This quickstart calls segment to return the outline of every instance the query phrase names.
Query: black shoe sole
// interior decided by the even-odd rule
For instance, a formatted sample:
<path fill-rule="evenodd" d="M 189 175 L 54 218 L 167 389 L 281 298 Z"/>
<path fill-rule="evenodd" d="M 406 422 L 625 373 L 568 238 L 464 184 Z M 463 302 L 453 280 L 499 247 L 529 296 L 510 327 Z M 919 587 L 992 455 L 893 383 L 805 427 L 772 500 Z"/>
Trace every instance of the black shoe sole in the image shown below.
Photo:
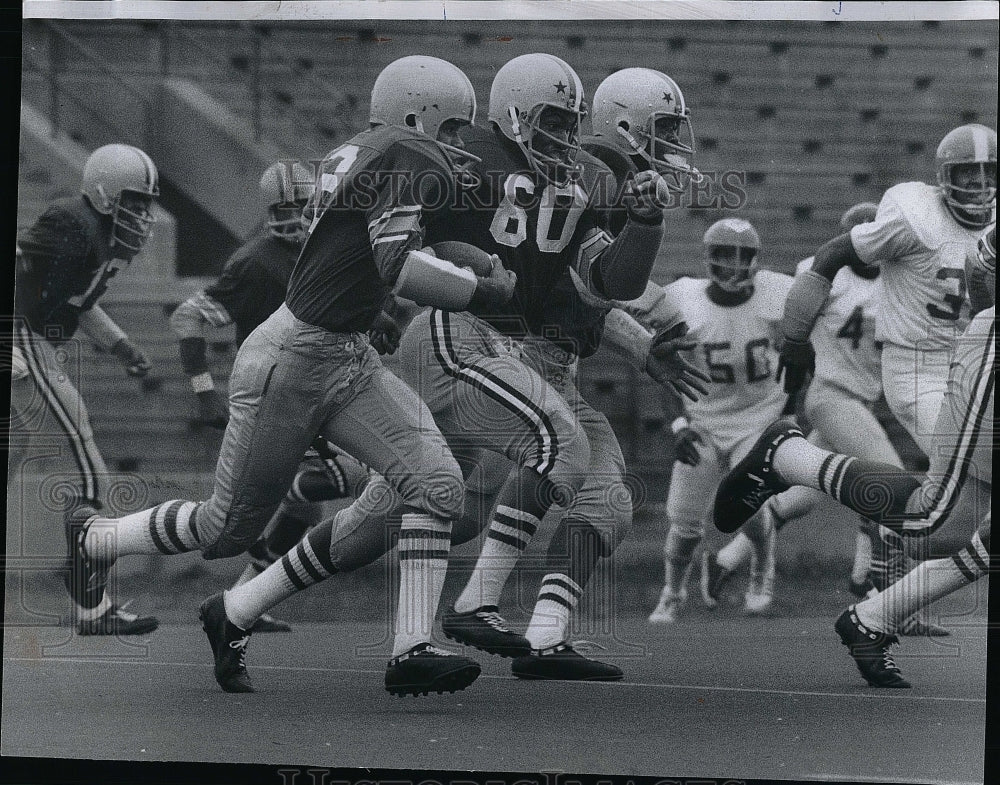
<path fill-rule="evenodd" d="M 386 692 L 399 697 L 414 696 L 425 696 L 432 692 L 439 694 L 452 693 L 466 689 L 479 677 L 481 670 L 477 665 L 466 665 L 438 676 L 429 682 L 421 684 L 407 684 L 385 685 Z"/>
<path fill-rule="evenodd" d="M 509 647 L 502 648 L 496 647 L 490 647 L 467 641 L 444 630 L 445 637 L 460 644 L 494 655 L 506 658 L 515 658 L 530 655 L 530 644 L 526 647 L 513 649 Z"/>
<path fill-rule="evenodd" d="M 158 629 L 159 622 L 155 618 L 151 618 L 144 622 L 136 621 L 121 625 L 116 625 L 112 628 L 103 628 L 96 630 L 92 627 L 88 627 L 82 624 L 77 625 L 77 633 L 82 636 L 129 636 L 149 634 Z"/>

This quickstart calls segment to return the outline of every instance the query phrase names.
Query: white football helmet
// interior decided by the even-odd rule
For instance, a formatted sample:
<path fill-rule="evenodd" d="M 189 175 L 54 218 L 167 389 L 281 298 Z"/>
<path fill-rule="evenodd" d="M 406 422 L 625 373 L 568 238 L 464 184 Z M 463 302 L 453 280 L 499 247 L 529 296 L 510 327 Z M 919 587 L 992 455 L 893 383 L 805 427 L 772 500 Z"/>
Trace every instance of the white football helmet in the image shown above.
<path fill-rule="evenodd" d="M 756 230 L 750 222 L 740 218 L 726 218 L 713 223 L 707 230 L 703 238 L 705 249 L 704 260 L 709 277 L 722 289 L 728 292 L 737 293 L 748 289 L 753 286 L 754 278 L 758 269 L 758 258 L 761 247 L 760 238 Z"/>
<path fill-rule="evenodd" d="M 457 120 L 465 124 L 474 124 L 477 105 L 474 89 L 466 74 L 452 63 L 436 57 L 416 55 L 397 59 L 382 70 L 376 80 L 371 94 L 370 121 L 371 125 L 395 125 L 414 129 L 436 141 L 457 173 L 471 178 L 468 168 L 481 159 L 460 148 L 443 142 L 438 138 L 441 127 L 447 120 Z"/>
<path fill-rule="evenodd" d="M 985 228 L 994 218 L 996 202 L 997 168 L 997 137 L 994 129 L 978 124 L 968 124 L 956 128 L 946 134 L 937 148 L 936 157 L 937 181 L 947 207 L 957 222 L 969 228 Z M 955 181 L 964 175 L 963 182 Z"/>
<path fill-rule="evenodd" d="M 690 119 L 690 112 L 680 88 L 672 78 L 662 72 L 645 68 L 626 68 L 612 74 L 602 81 L 594 93 L 592 111 L 593 131 L 595 136 L 604 137 L 631 156 L 638 156 L 645 160 L 650 168 L 664 175 L 669 186 L 676 190 L 683 189 L 689 180 L 700 181 L 702 177 L 693 164 L 695 141 Z"/>
<path fill-rule="evenodd" d="M 515 142 L 524 154 L 530 166 L 544 181 L 561 185 L 571 180 L 577 171 L 576 158 L 580 150 L 579 129 L 582 118 L 585 114 L 583 86 L 576 72 L 563 60 L 550 54 L 536 53 L 519 56 L 509 61 L 499 69 L 492 83 L 487 118 L 496 125 L 504 136 Z M 574 129 L 565 140 L 546 132 L 537 126 L 541 114 L 547 107 L 569 113 L 575 120 Z"/>
<path fill-rule="evenodd" d="M 139 251 L 150 235 L 155 220 L 150 209 L 154 198 L 159 195 L 157 167 L 145 152 L 130 145 L 116 143 L 100 147 L 89 156 L 84 166 L 81 189 L 91 206 L 100 214 L 113 216 L 112 246 L 122 248 L 131 254 Z"/>
<path fill-rule="evenodd" d="M 268 215 L 268 226 L 271 234 L 278 239 L 301 243 L 307 235 L 302 220 L 302 211 L 315 190 L 315 181 L 309 170 L 299 162 L 280 161 L 266 168 L 261 178 L 259 188 L 261 202 Z"/>

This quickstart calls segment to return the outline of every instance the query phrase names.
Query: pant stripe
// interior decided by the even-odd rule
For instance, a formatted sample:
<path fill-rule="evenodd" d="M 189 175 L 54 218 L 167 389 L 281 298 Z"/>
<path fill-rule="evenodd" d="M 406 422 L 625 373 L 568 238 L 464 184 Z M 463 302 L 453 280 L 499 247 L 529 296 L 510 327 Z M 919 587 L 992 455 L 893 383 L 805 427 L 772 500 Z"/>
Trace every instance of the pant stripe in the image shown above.
<path fill-rule="evenodd" d="M 956 566 L 962 573 L 970 583 L 975 581 L 980 577 L 974 569 L 967 564 L 964 557 L 967 552 L 965 548 L 957 553 L 952 555 L 951 559 Z"/>
<path fill-rule="evenodd" d="M 47 404 L 52 410 L 67 436 L 83 482 L 84 496 L 87 501 L 98 501 L 98 483 L 95 460 L 89 453 L 87 445 L 71 415 L 65 408 L 63 402 L 49 380 L 46 371 L 44 359 L 40 357 L 35 342 L 46 339 L 35 335 L 25 324 L 19 324 L 16 329 L 19 343 L 34 381 L 41 392 Z"/>
<path fill-rule="evenodd" d="M 922 536 L 932 533 L 944 522 L 957 502 L 968 473 L 984 419 L 992 414 L 988 402 L 994 386 L 995 336 L 995 322 L 990 328 L 985 348 L 960 431 L 958 445 L 951 457 L 943 480 L 938 486 L 933 505 L 927 512 L 904 523 L 903 534 Z"/>
<path fill-rule="evenodd" d="M 499 403 L 528 425 L 538 446 L 535 463 L 530 467 L 545 477 L 551 470 L 559 449 L 557 434 L 547 414 L 528 397 L 485 369 L 461 362 L 452 346 L 450 328 L 450 320 L 447 312 L 433 310 L 431 321 L 431 333 L 436 356 L 443 370 L 453 378 L 471 385 Z"/>

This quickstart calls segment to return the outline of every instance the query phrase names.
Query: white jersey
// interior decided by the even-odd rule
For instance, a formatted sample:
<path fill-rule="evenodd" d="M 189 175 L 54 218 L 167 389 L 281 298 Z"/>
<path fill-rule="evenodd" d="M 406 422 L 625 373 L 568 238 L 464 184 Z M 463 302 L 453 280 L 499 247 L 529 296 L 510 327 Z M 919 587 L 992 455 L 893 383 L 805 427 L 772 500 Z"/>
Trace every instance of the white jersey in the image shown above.
<path fill-rule="evenodd" d="M 882 392 L 880 353 L 876 346 L 876 313 L 880 302 L 881 276 L 874 279 L 863 278 L 847 268 L 842 268 L 835 276 L 828 299 L 813 328 L 810 338 L 816 354 L 815 376 L 869 403 L 875 402 Z M 814 260 L 811 256 L 798 264 L 797 275 L 811 268 Z"/>
<path fill-rule="evenodd" d="M 713 378 L 708 394 L 695 402 L 685 402 L 689 419 L 711 433 L 726 437 L 725 442 L 736 439 L 745 432 L 759 431 L 779 416 L 786 399 L 781 386 L 775 379 L 778 357 L 776 348 L 785 300 L 793 282 L 790 276 L 763 269 L 756 274 L 754 295 L 743 304 L 727 307 L 713 303 L 706 293 L 710 281 L 684 277 L 665 287 L 667 296 L 680 305 L 689 328 L 688 338 L 696 342 L 693 360 Z"/>
<path fill-rule="evenodd" d="M 877 317 L 876 336 L 879 341 L 925 350 L 948 349 L 969 324 L 971 314 L 965 286 L 964 264 L 967 254 L 973 252 L 981 230 L 964 228 L 951 216 L 936 186 L 918 182 L 908 182 L 891 187 L 884 193 L 874 222 L 854 226 L 850 233 L 855 252 L 864 263 L 881 265 L 882 297 Z"/>

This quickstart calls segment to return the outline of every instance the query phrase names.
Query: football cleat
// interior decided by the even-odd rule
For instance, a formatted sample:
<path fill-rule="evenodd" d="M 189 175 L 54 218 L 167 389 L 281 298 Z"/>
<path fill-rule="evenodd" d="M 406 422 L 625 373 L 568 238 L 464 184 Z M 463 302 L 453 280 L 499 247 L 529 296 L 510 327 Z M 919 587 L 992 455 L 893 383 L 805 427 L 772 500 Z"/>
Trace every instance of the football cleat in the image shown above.
<path fill-rule="evenodd" d="M 662 590 L 656 606 L 648 618 L 648 622 L 652 624 L 671 624 L 675 622 L 681 610 L 687 599 L 687 594 L 685 590 L 677 594 L 672 593 L 669 588 L 665 586 Z"/>
<path fill-rule="evenodd" d="M 107 611 L 95 619 L 77 622 L 77 630 L 79 635 L 140 635 L 149 633 L 157 629 L 159 623 L 157 618 L 150 616 L 140 616 L 126 611 L 118 606 L 112 605 Z"/>
<path fill-rule="evenodd" d="M 744 613 L 748 615 L 760 615 L 766 612 L 771 606 L 773 602 L 773 591 L 749 592 L 745 593 L 744 604 Z"/>
<path fill-rule="evenodd" d="M 469 658 L 439 649 L 427 643 L 420 643 L 406 652 L 391 659 L 388 664 L 385 675 L 385 688 L 389 693 L 402 697 L 408 695 L 426 695 L 431 692 L 440 693 L 461 691 L 472 684 L 481 673 L 480 665 Z"/>
<path fill-rule="evenodd" d="M 283 633 L 292 631 L 292 627 L 289 623 L 265 613 L 260 616 L 249 630 L 254 633 Z"/>
<path fill-rule="evenodd" d="M 889 688 L 908 688 L 912 685 L 904 678 L 892 658 L 889 648 L 899 641 L 894 635 L 868 629 L 858 619 L 853 605 L 839 616 L 834 626 L 843 644 L 847 647 L 863 678 L 870 686 Z"/>
<path fill-rule="evenodd" d="M 762 507 L 766 500 L 790 487 L 776 473 L 772 464 L 776 449 L 785 441 L 793 437 L 804 437 L 802 432 L 791 419 L 782 418 L 768 426 L 744 459 L 729 472 L 719 485 L 714 501 L 713 518 L 715 527 L 725 533 L 735 532 Z"/>
<path fill-rule="evenodd" d="M 235 693 L 249 693 L 254 691 L 245 663 L 246 649 L 251 634 L 251 630 L 244 630 L 231 623 L 226 615 L 223 594 L 220 592 L 206 599 L 199 608 L 199 618 L 203 624 L 203 629 L 208 637 L 214 657 L 214 673 L 216 681 L 224 691 Z"/>
<path fill-rule="evenodd" d="M 702 559 L 700 581 L 700 587 L 703 600 L 706 606 L 713 609 L 718 607 L 722 590 L 733 575 L 734 571 L 723 567 L 717 562 L 717 554 L 707 549 L 702 552 Z"/>
<path fill-rule="evenodd" d="M 531 652 L 531 646 L 527 639 L 523 636 L 511 631 L 499 613 L 497 606 L 487 605 L 465 613 L 460 613 L 452 609 L 445 614 L 441 624 L 447 638 L 505 658 L 525 656 Z"/>
<path fill-rule="evenodd" d="M 847 587 L 850 593 L 859 599 L 863 599 L 878 591 L 868 576 L 861 582 L 856 582 L 853 577 L 849 579 Z"/>
<path fill-rule="evenodd" d="M 65 585 L 75 605 L 85 609 L 95 608 L 103 601 L 110 565 L 100 565 L 89 557 L 84 546 L 84 540 L 91 521 L 98 513 L 92 506 L 82 505 L 67 511 L 63 521 L 67 547 L 67 559 L 64 577 Z"/>
<path fill-rule="evenodd" d="M 568 643 L 563 642 L 551 647 L 539 650 L 532 650 L 529 655 L 514 659 L 512 663 L 512 674 L 518 678 L 530 680 L 610 681 L 617 681 L 623 678 L 623 672 L 615 666 L 585 657 L 579 653 Z"/>

